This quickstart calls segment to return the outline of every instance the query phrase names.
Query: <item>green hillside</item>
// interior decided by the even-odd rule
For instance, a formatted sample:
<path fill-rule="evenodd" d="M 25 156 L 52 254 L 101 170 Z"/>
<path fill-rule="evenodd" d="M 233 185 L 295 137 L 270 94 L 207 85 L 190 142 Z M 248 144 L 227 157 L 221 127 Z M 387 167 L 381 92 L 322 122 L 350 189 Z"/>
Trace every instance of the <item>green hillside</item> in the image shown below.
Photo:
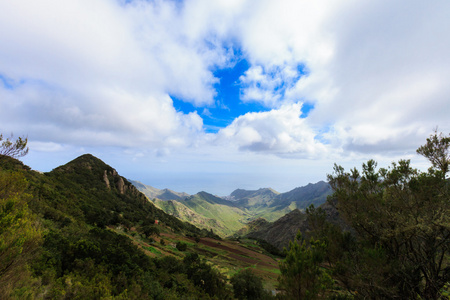
<path fill-rule="evenodd" d="M 215 219 L 206 217 L 202 215 L 191 209 L 184 204 L 180 202 L 174 200 L 170 200 L 166 201 L 155 198 L 152 201 L 156 206 L 164 211 L 168 214 L 178 218 L 179 219 L 190 223 L 201 229 L 210 230 L 214 228 L 214 232 L 222 236 L 226 236 L 229 230 L 220 222 Z"/>
<path fill-rule="evenodd" d="M 226 236 L 230 235 L 241 228 L 246 223 L 251 216 L 240 209 L 233 206 L 231 202 L 212 195 L 205 192 L 201 192 L 188 198 L 181 202 L 183 204 L 199 214 L 207 218 L 212 219 L 217 221 L 219 228 L 214 228 L 214 232 Z"/>
<path fill-rule="evenodd" d="M 111 167 L 91 155 L 84 155 L 48 173 L 33 172 L 19 161 L 0 155 L 0 299 L 187 299 L 232 299 L 232 290 L 227 279 L 242 269 L 252 267 L 261 276 L 270 277 L 271 272 L 277 272 L 277 262 L 267 256 L 260 256 L 251 260 L 255 264 L 251 265 L 244 259 L 238 261 L 232 251 L 251 256 L 257 255 L 260 248 L 250 251 L 235 245 L 223 246 L 220 251 L 214 248 L 222 243 L 212 232 L 200 229 L 176 218 L 155 207 L 146 197 Z M 185 243 L 187 251 L 178 250 L 178 245 Z M 273 283 L 266 286 L 271 288 Z"/>

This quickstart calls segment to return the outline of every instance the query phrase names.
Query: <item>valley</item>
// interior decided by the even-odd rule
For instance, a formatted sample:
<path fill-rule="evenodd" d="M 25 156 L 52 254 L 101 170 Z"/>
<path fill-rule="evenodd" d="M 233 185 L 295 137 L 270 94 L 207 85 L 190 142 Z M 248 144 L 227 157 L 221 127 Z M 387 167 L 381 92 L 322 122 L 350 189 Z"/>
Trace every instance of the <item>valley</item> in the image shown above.
<path fill-rule="evenodd" d="M 181 220 L 189 222 L 203 229 L 212 230 L 222 237 L 232 236 L 250 222 L 257 219 L 262 218 L 272 223 L 295 209 L 303 210 L 312 204 L 316 206 L 323 204 L 331 193 L 331 187 L 323 181 L 294 189 L 285 193 L 281 193 L 269 188 L 263 188 L 256 190 L 248 190 L 238 189 L 232 192 L 229 196 L 221 197 L 204 192 L 200 192 L 194 195 L 189 195 L 171 191 L 167 189 L 160 190 L 136 181 L 129 180 L 159 208 Z"/>

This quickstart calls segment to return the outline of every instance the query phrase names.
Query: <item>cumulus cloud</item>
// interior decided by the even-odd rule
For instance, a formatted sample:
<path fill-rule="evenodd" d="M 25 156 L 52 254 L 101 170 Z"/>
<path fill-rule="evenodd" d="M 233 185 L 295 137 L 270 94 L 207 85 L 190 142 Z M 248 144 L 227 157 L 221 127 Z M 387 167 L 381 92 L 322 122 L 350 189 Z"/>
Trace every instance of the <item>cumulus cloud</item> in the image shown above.
<path fill-rule="evenodd" d="M 319 141 L 315 139 L 315 133 L 308 125 L 305 119 L 300 118 L 301 112 L 301 103 L 282 106 L 281 108 L 261 113 L 248 113 L 235 119 L 232 124 L 218 133 L 218 139 L 219 143 L 229 143 L 233 145 L 237 145 L 239 149 L 257 152 L 264 152 L 286 157 L 311 158 L 317 158 L 323 156 L 327 151 L 326 147 Z"/>
<path fill-rule="evenodd" d="M 285 1 L 279 2 L 264 1 L 240 24 L 245 24 L 238 32 L 252 66 L 240 80 L 244 85 L 242 101 L 259 101 L 272 108 L 297 100 L 313 102 L 314 108 L 305 122 L 319 134 L 322 140 L 332 146 L 336 152 L 348 153 L 401 152 L 413 151 L 435 126 L 439 125 L 441 130 L 449 131 L 448 116 L 450 112 L 447 104 L 450 93 L 444 78 L 449 78 L 450 58 L 447 54 L 450 49 L 449 21 L 446 16 L 450 9 L 450 3 L 439 0 L 431 5 L 417 1 L 406 6 L 403 2 L 379 1 L 360 2 L 356 1 L 339 2 L 335 1 Z M 269 70 L 289 68 L 295 71 L 298 65 L 304 65 L 307 72 L 302 76 L 286 76 L 281 72 L 273 72 Z M 287 83 L 280 94 L 279 82 Z"/>
<path fill-rule="evenodd" d="M 449 75 L 450 59 L 444 52 L 450 51 L 450 45 L 448 21 L 444 15 L 450 11 L 450 5 L 445 1 L 437 1 L 432 6 L 420 1 L 408 6 L 401 2 L 377 1 L 366 3 L 355 3 L 337 11 L 328 21 L 327 27 L 334 28 L 331 32 L 334 39 L 332 55 L 322 63 L 311 67 L 310 75 L 299 80 L 292 93 L 316 100 L 316 109 L 310 114 L 310 122 L 316 124 L 331 123 L 333 128 L 328 137 L 348 150 L 360 152 L 393 151 L 410 151 L 416 148 L 437 124 L 445 131 L 450 130 L 447 118 L 449 89 L 444 82 Z"/>
<path fill-rule="evenodd" d="M 20 1 L 0 3 L 0 74 L 3 82 L 0 86 L 0 124 L 2 128 L 27 133 L 40 141 L 92 145 L 134 146 L 141 145 L 154 146 L 158 144 L 165 146 L 188 145 L 202 130 L 202 121 L 197 113 L 185 114 L 175 111 L 170 95 L 178 96 L 197 105 L 206 105 L 214 103 L 215 91 L 213 85 L 217 82 L 209 68 L 226 63 L 228 55 L 223 48 L 212 47 L 203 40 L 191 39 L 183 30 L 184 25 L 179 11 L 173 2 L 161 1 L 150 2 L 138 1 L 120 5 L 116 2 L 100 0 L 92 1 L 50 1 L 32 2 Z"/>
<path fill-rule="evenodd" d="M 250 67 L 239 79 L 241 88 L 241 93 L 240 97 L 243 102 L 260 102 L 267 107 L 278 107 L 289 99 L 285 94 L 285 92 L 294 86 L 302 74 L 300 68 L 294 69 L 295 66 L 283 66 L 273 67 L 268 70 L 258 65 Z"/>

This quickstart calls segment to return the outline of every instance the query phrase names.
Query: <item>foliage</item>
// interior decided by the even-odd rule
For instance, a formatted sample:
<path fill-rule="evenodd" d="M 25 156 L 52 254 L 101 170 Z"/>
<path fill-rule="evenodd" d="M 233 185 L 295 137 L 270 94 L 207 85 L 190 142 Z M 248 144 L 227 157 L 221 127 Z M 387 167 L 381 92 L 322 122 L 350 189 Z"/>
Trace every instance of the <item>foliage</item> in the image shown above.
<path fill-rule="evenodd" d="M 186 251 L 187 249 L 187 244 L 181 241 L 178 241 L 176 244 L 176 248 L 180 251 Z"/>
<path fill-rule="evenodd" d="M 17 172 L 8 172 L 2 171 L 0 174 L 0 298 L 9 298 L 11 292 L 16 288 L 25 280 L 29 279 L 28 264 L 35 254 L 38 248 L 41 237 L 40 225 L 36 218 L 29 209 L 27 203 L 30 199 L 31 195 L 24 193 L 27 183 L 23 175 Z"/>
<path fill-rule="evenodd" d="M 203 290 L 209 295 L 214 297 L 215 295 L 219 299 L 231 299 L 231 291 L 227 287 L 225 279 L 218 271 L 213 268 L 202 259 L 200 258 L 198 254 L 190 254 L 185 257 L 183 261 L 187 276 L 195 285 L 199 287 Z"/>
<path fill-rule="evenodd" d="M 320 266 L 324 259 L 326 246 L 324 242 L 311 238 L 308 244 L 298 232 L 295 242 L 290 242 L 286 257 L 280 264 L 281 277 L 279 278 L 280 288 L 288 299 L 318 299 L 332 283 L 331 276 Z"/>
<path fill-rule="evenodd" d="M 448 153 L 449 139 L 435 133 L 427 140 L 427 144 L 419 148 L 418 152 L 429 158 L 435 168 L 423 173 L 411 167 L 409 160 L 401 160 L 397 163 L 393 163 L 390 168 L 377 170 L 375 161 L 371 160 L 364 164 L 361 173 L 356 169 L 346 172 L 342 167 L 335 165 L 334 174 L 327 176 L 334 191 L 333 198 L 337 200 L 337 207 L 341 215 L 355 231 L 356 241 L 347 246 L 337 241 L 345 239 L 345 233 L 336 235 L 335 239 L 329 239 L 341 250 L 341 254 L 328 258 L 334 265 L 334 275 L 351 291 L 355 291 L 362 297 L 391 298 L 417 298 L 436 299 L 440 297 L 440 291 L 450 279 L 450 267 L 448 257 L 450 249 L 450 184 L 445 178 L 445 173 L 448 169 Z"/>
<path fill-rule="evenodd" d="M 433 166 L 434 167 L 441 171 L 444 176 L 449 170 L 450 155 L 449 151 L 450 145 L 450 136 L 444 137 L 442 133 L 438 134 L 436 129 L 435 133 L 428 138 L 426 144 L 422 146 L 417 149 L 417 153 L 418 153 L 429 159 Z"/>
<path fill-rule="evenodd" d="M 13 135 L 9 138 L 4 139 L 3 134 L 0 134 L 0 159 L 1 159 L 6 156 L 16 158 L 22 157 L 24 156 L 28 153 L 29 149 L 27 146 L 28 138 L 26 138 L 18 137 L 14 142 L 13 139 Z"/>
<path fill-rule="evenodd" d="M 231 277 L 230 281 L 233 287 L 234 293 L 234 297 L 240 300 L 251 299 L 263 299 L 266 293 L 263 288 L 262 280 L 258 277 L 249 269 L 244 269 L 237 273 L 232 277 Z"/>
<path fill-rule="evenodd" d="M 276 247 L 264 240 L 263 239 L 253 238 L 253 239 L 257 241 L 258 245 L 262 247 L 264 250 L 273 255 L 279 257 L 284 257 L 285 255 L 286 254 L 282 251 L 281 251 Z"/>
<path fill-rule="evenodd" d="M 141 231 L 144 233 L 147 238 L 153 236 L 153 235 L 160 236 L 160 229 L 154 225 L 146 225 L 142 227 L 141 226 Z"/>

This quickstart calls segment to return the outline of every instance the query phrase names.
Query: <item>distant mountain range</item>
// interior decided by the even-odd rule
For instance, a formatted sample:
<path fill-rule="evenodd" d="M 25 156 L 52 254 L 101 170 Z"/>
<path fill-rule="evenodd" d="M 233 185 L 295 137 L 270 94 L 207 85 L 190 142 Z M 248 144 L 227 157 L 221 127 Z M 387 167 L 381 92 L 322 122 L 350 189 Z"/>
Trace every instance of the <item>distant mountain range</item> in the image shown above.
<path fill-rule="evenodd" d="M 168 213 L 180 219 L 191 223 L 200 228 L 212 230 L 216 233 L 222 236 L 228 236 L 234 234 L 250 222 L 259 218 L 262 218 L 269 222 L 275 221 L 290 212 L 296 209 L 302 210 L 312 204 L 318 206 L 324 203 L 327 197 L 331 192 L 330 186 L 324 181 L 297 188 L 285 193 L 280 193 L 270 188 L 263 188 L 256 190 L 250 190 L 238 189 L 232 192 L 229 196 L 223 197 L 218 197 L 203 191 L 193 195 L 189 195 L 172 191 L 167 189 L 160 190 L 136 181 L 130 181 L 156 205 L 156 206 Z"/>

